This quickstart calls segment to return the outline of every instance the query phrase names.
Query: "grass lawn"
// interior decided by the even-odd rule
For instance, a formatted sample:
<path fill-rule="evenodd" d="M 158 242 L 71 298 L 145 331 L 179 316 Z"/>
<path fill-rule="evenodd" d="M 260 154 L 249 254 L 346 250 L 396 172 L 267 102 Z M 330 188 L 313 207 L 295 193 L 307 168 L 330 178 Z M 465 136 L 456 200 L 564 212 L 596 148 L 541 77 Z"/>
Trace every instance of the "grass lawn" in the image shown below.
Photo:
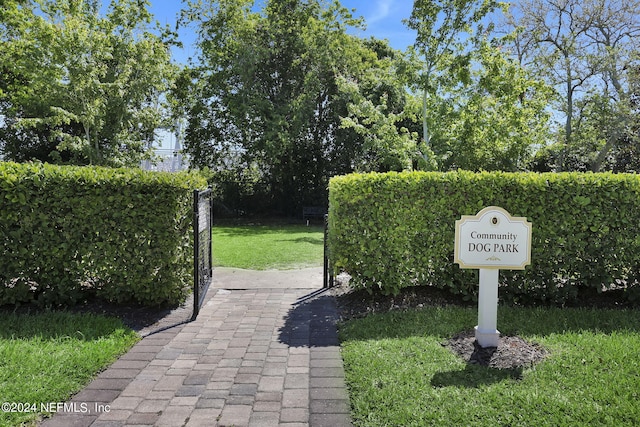
<path fill-rule="evenodd" d="M 257 270 L 278 269 L 289 269 L 322 266 L 323 262 L 324 237 L 322 226 L 289 225 L 216 225 L 213 229 L 213 257 L 215 266 L 232 267 Z"/>
<path fill-rule="evenodd" d="M 350 392 L 353 419 L 356 426 L 630 426 L 640 424 L 640 312 L 636 310 L 602 310 L 499 307 L 498 328 L 504 335 L 516 335 L 545 347 L 551 354 L 539 365 L 519 371 L 504 371 L 466 363 L 441 344 L 460 331 L 472 329 L 477 322 L 477 309 L 449 307 L 443 308 L 430 307 L 424 309 L 373 315 L 343 323 L 340 329 L 347 382 Z"/>
<path fill-rule="evenodd" d="M 120 320 L 101 316 L 60 312 L 49 312 L 34 314 L 0 314 L 0 403 L 30 404 L 30 408 L 21 412 L 7 412 L 5 406 L 0 411 L 0 426 L 34 425 L 40 411 L 40 403 L 65 402 L 76 392 L 83 388 L 97 373 L 126 351 L 138 340 L 138 336 L 122 324 Z"/>

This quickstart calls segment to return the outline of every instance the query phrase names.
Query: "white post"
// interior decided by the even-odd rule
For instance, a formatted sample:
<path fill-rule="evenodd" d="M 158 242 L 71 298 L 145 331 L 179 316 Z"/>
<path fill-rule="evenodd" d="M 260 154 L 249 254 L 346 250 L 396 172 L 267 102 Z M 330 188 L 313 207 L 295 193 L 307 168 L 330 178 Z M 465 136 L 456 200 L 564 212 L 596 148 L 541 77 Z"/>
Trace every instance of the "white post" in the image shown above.
<path fill-rule="evenodd" d="M 499 340 L 499 332 L 497 328 L 498 285 L 499 269 L 479 269 L 479 289 L 478 312 L 478 324 L 475 328 L 475 337 L 481 347 L 497 347 Z"/>

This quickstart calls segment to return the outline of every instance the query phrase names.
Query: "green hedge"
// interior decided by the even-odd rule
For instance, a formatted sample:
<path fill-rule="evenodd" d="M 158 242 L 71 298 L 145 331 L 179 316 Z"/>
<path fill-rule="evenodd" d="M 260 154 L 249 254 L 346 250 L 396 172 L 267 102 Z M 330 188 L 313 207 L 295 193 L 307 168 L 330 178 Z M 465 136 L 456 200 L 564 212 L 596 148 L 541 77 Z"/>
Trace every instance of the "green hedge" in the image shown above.
<path fill-rule="evenodd" d="M 638 298 L 640 271 L 640 176 L 628 174 L 553 173 L 545 174 L 523 173 L 473 173 L 469 172 L 429 173 L 356 174 L 333 178 L 330 183 L 329 235 L 330 257 L 335 270 L 344 270 L 351 274 L 354 285 L 364 287 L 378 287 L 385 293 L 396 293 L 406 286 L 426 284 L 449 289 L 468 298 L 477 296 L 478 270 L 462 270 L 453 261 L 455 221 L 463 215 L 474 215 L 482 208 L 493 205 L 502 207 L 515 216 L 526 217 L 532 224 L 532 264 L 522 271 L 500 271 L 501 298 L 516 301 L 540 300 L 561 303 L 575 299 L 582 288 L 607 289 L 625 287 L 627 299 Z"/>
<path fill-rule="evenodd" d="M 197 175 L 185 173 L 176 174 L 147 172 L 133 169 L 113 169 L 93 167 L 72 167 L 1 162 L 0 167 L 0 238 L 3 255 L 0 259 L 0 305 L 34 301 L 46 305 L 71 304 L 93 295 L 115 302 L 132 302 L 147 305 L 175 304 L 185 299 L 185 289 L 192 282 L 192 189 L 206 187 L 206 181 Z"/>

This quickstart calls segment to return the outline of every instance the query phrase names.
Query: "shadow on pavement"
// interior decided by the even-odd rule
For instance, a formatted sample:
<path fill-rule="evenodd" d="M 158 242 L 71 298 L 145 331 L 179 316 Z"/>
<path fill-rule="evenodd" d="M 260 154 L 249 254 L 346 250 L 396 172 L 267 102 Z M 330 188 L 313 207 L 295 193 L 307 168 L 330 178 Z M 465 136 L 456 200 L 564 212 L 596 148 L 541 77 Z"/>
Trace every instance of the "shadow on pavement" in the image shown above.
<path fill-rule="evenodd" d="M 289 312 L 286 317 L 284 326 L 279 331 L 279 341 L 292 347 L 323 347 L 339 345 L 336 326 L 338 318 L 338 312 L 334 297 L 325 294 L 328 289 L 322 289 L 308 294 L 300 298 Z"/>

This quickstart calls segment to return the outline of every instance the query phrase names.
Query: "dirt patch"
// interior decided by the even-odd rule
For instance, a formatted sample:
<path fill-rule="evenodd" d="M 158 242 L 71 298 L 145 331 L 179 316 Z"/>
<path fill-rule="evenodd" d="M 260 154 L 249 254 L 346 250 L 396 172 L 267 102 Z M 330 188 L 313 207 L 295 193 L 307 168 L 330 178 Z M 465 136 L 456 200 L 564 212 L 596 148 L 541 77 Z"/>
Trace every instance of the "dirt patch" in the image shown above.
<path fill-rule="evenodd" d="M 331 289 L 331 293 L 335 296 L 342 321 L 366 316 L 370 314 L 415 308 L 421 308 L 429 306 L 445 306 L 449 305 L 464 306 L 476 306 L 476 302 L 466 301 L 461 297 L 454 295 L 444 290 L 433 287 L 423 286 L 404 288 L 396 295 L 383 295 L 378 292 L 371 293 L 363 289 L 354 290 L 348 286 L 348 279 L 337 278 L 335 287 Z"/>
<path fill-rule="evenodd" d="M 477 301 L 465 300 L 462 296 L 452 294 L 446 290 L 430 286 L 415 286 L 401 289 L 397 295 L 383 295 L 379 292 L 370 293 L 363 289 L 354 289 L 349 286 L 349 278 L 346 274 L 343 278 L 338 276 L 335 287 L 330 290 L 336 298 L 342 320 L 347 320 L 364 316 L 375 313 L 381 313 L 396 310 L 401 310 L 419 308 L 430 306 L 443 306 L 452 305 L 466 307 L 477 307 Z M 518 306 L 556 306 L 579 308 L 606 309 L 619 309 L 640 308 L 640 300 L 633 303 L 626 300 L 623 291 L 617 290 L 598 293 L 594 288 L 583 288 L 575 300 L 558 305 L 549 302 L 531 301 L 527 304 L 518 304 Z"/>
<path fill-rule="evenodd" d="M 99 300 L 84 303 L 83 304 L 66 309 L 73 312 L 98 314 L 110 317 L 118 317 L 125 325 L 143 336 L 162 330 L 166 328 L 179 325 L 188 321 L 191 317 L 193 312 L 192 301 L 191 295 L 186 302 L 179 306 L 148 307 L 132 304 L 117 304 Z"/>
<path fill-rule="evenodd" d="M 515 336 L 500 336 L 498 346 L 484 348 L 479 346 L 475 338 L 474 331 L 466 331 L 454 336 L 442 345 L 448 348 L 454 353 L 470 364 L 475 364 L 500 369 L 514 369 L 530 367 L 544 360 L 548 353 L 543 347 L 536 343 L 530 343 L 519 337 Z"/>

